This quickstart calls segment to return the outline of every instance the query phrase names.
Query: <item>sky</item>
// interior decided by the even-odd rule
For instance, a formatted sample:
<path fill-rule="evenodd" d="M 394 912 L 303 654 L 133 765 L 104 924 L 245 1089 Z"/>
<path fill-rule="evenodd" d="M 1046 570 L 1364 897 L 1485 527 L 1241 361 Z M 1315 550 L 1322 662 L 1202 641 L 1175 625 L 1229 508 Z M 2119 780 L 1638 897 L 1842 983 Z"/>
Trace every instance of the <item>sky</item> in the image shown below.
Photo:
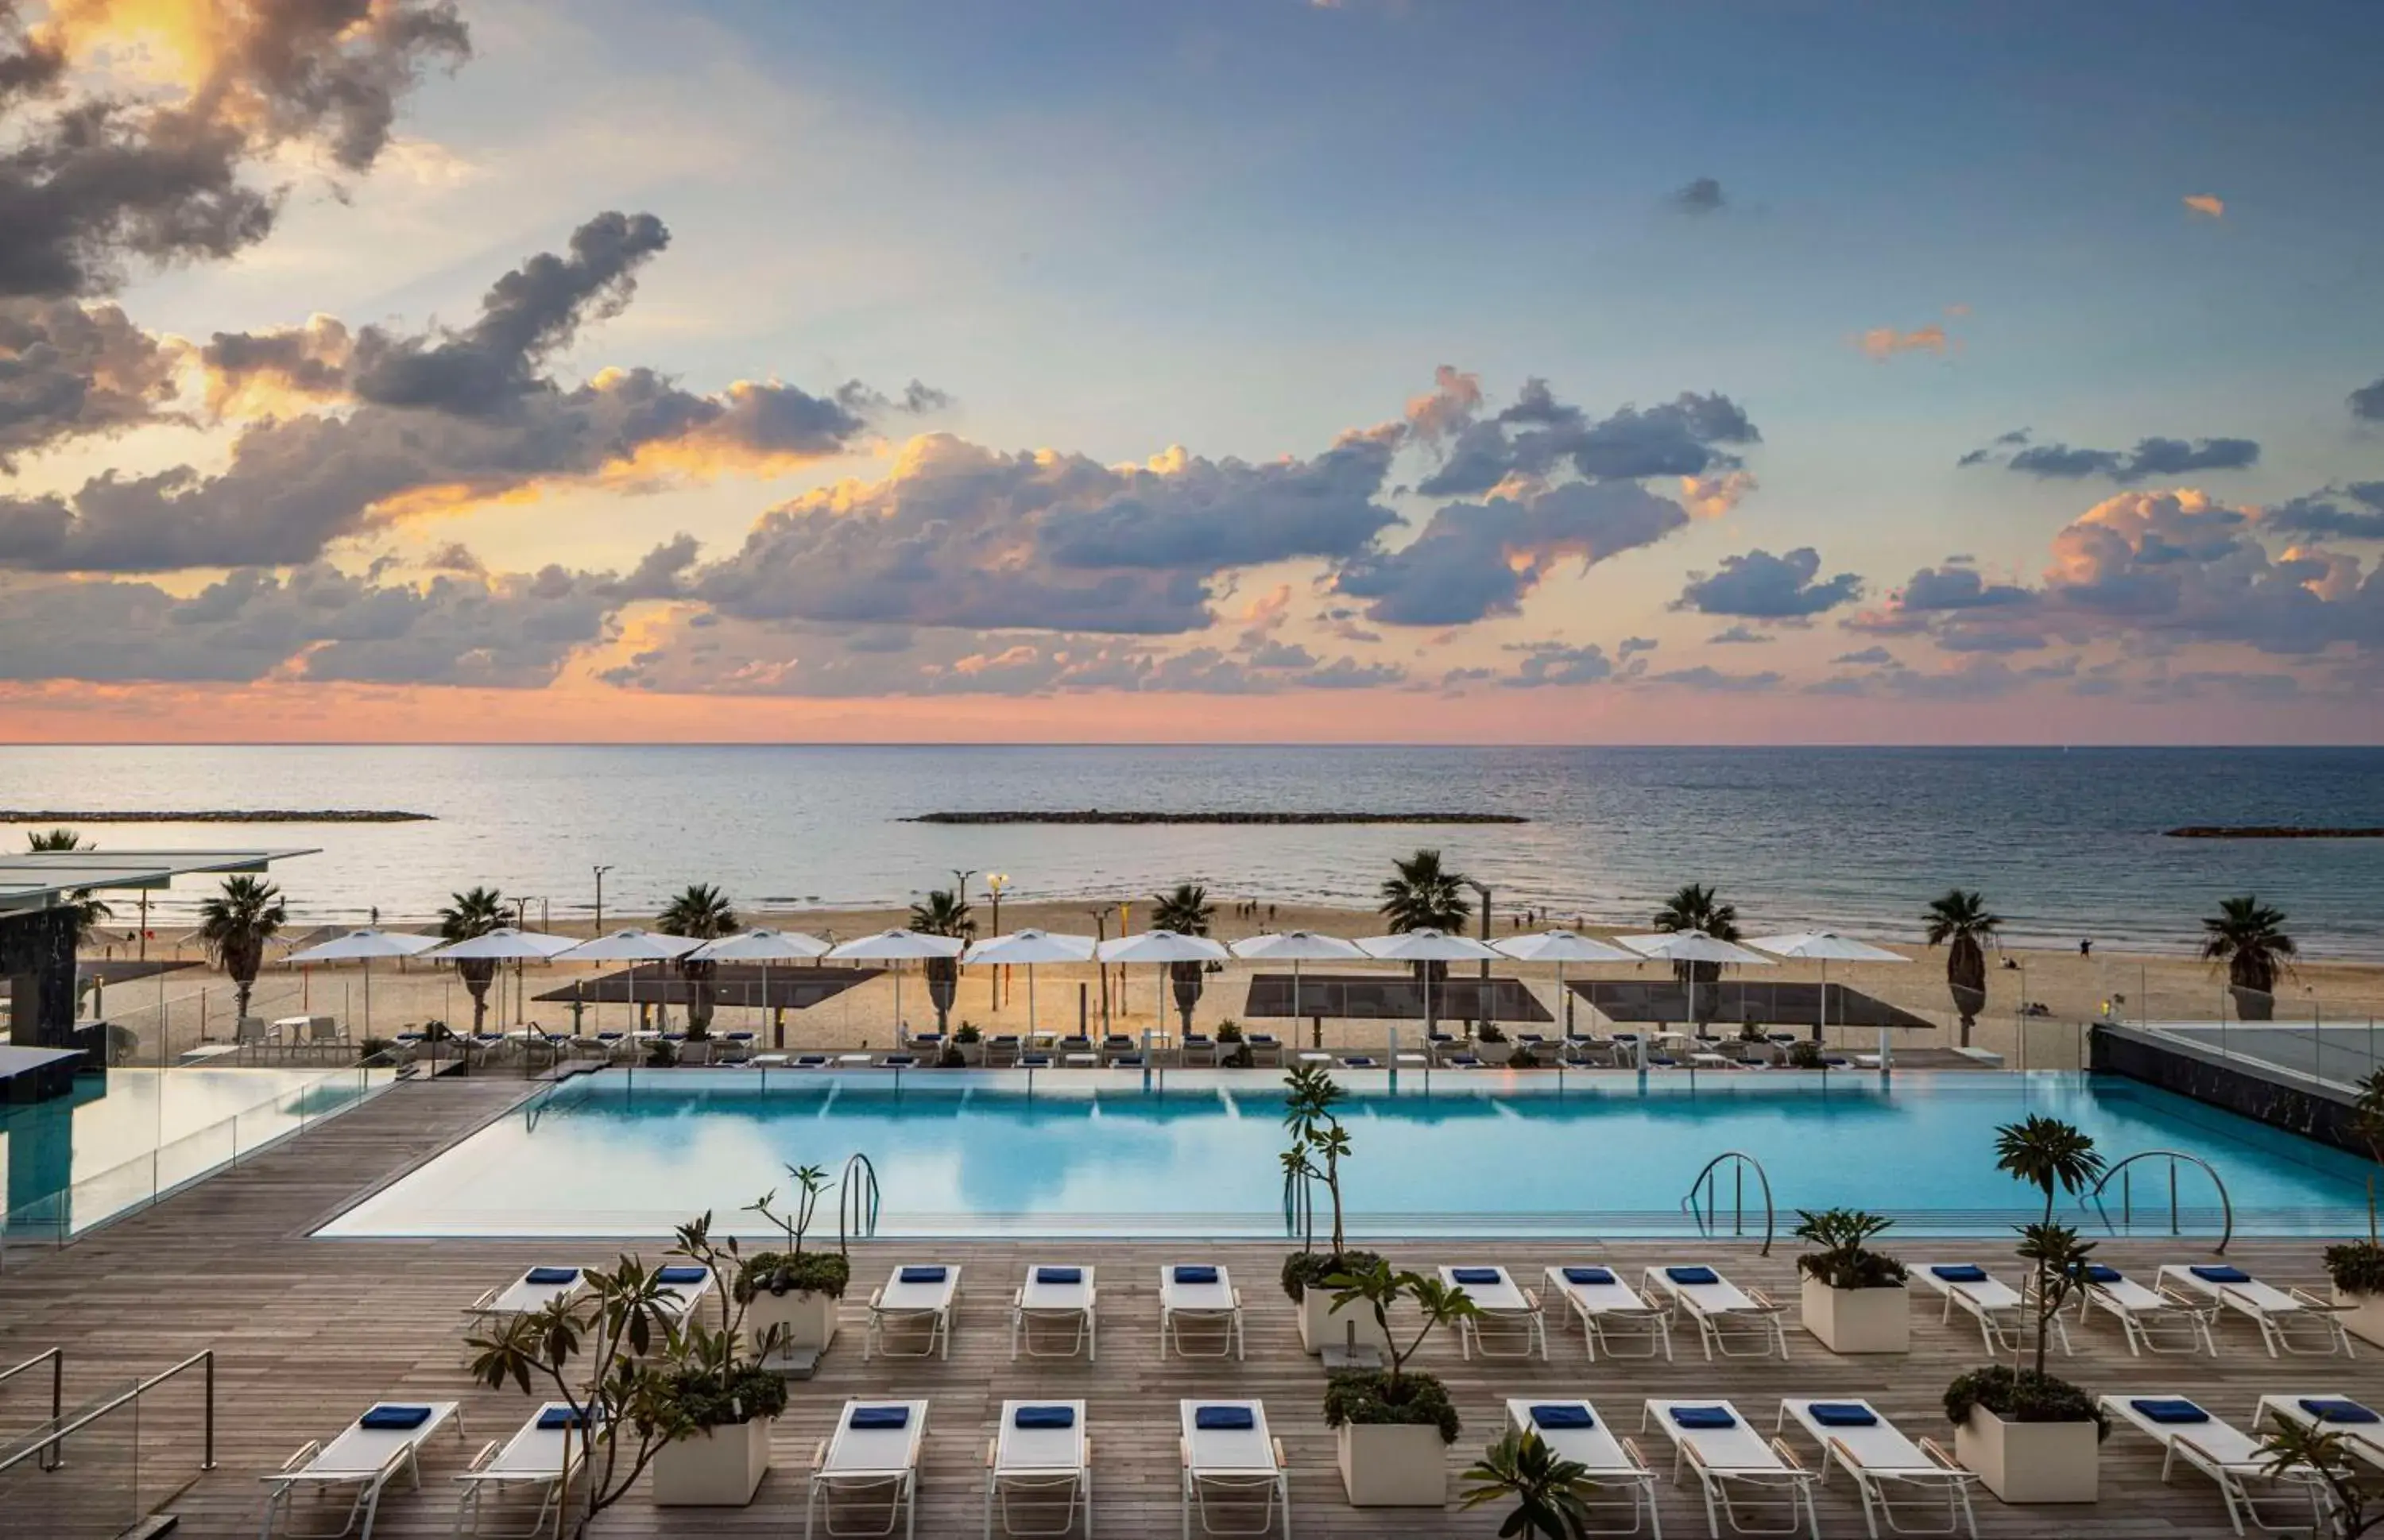
<path fill-rule="evenodd" d="M 2266 743 L 2384 741 L 2384 95 L 2373 88 L 2384 8 L 2364 4 L 1599 4 L 1587 0 L 0 0 L 0 741 L 743 740 Z"/>

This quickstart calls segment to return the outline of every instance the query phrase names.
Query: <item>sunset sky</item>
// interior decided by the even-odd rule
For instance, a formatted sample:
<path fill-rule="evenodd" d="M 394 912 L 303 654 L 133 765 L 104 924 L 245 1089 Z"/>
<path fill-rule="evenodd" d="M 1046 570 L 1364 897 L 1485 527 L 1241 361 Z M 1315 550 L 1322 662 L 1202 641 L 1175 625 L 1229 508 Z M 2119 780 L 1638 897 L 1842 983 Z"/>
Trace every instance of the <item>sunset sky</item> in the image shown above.
<path fill-rule="evenodd" d="M 0 0 L 0 739 L 1302 739 L 1640 742 L 2375 742 L 2384 736 L 2384 7 L 2371 3 L 1602 4 L 1583 0 Z"/>

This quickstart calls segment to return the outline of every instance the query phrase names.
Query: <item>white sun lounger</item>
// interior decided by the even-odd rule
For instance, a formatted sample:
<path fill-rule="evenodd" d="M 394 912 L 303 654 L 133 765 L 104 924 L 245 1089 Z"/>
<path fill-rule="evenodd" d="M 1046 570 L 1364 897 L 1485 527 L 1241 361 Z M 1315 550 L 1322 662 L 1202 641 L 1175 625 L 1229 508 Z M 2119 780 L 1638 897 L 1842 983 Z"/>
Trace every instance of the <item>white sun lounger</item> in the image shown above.
<path fill-rule="evenodd" d="M 1224 1266 L 1205 1264 L 1166 1264 L 1160 1267 L 1161 1357 L 1163 1361 L 1172 1340 L 1178 1357 L 1244 1357 L 1245 1346 L 1241 1297 Z M 1184 1333 L 1186 1323 L 1221 1328 L 1220 1346 L 1213 1353 L 1186 1348 Z"/>
<path fill-rule="evenodd" d="M 1513 1429 L 1536 1434 L 1555 1456 L 1581 1464 L 1599 1492 L 1627 1492 L 1627 1503 L 1588 1500 L 1591 1510 L 1628 1509 L 1630 1522 L 1627 1527 L 1591 1533 L 1637 1534 L 1643 1516 L 1652 1540 L 1660 1540 L 1661 1531 L 1656 1502 L 1656 1478 L 1633 1441 L 1616 1436 L 1588 1400 L 1558 1397 L 1509 1397 L 1505 1406 Z M 1576 1410 L 1589 1419 L 1589 1426 L 1548 1426 L 1539 1420 L 1544 1409 Z"/>
<path fill-rule="evenodd" d="M 658 1282 L 665 1273 L 679 1269 L 689 1274 L 701 1273 L 701 1276 L 688 1276 L 673 1281 L 661 1281 L 660 1307 L 683 1322 L 711 1295 L 717 1282 L 710 1269 L 689 1263 L 666 1263 L 654 1271 Z"/>
<path fill-rule="evenodd" d="M 1727 1400 L 1649 1399 L 1644 1405 L 1642 1431 L 1659 1426 L 1675 1448 L 1673 1478 L 1677 1484 L 1683 1466 L 1695 1472 L 1700 1484 L 1711 1534 L 1720 1540 L 1725 1521 L 1734 1534 L 1794 1534 L 1800 1529 L 1820 1540 L 1814 1497 L 1815 1473 L 1806 1469 L 1791 1448 L 1776 1435 L 1767 1442 Z M 1683 1427 L 1679 1420 L 1683 1412 L 1717 1412 L 1729 1418 L 1727 1424 L 1717 1427 Z"/>
<path fill-rule="evenodd" d="M 2325 1484 L 2315 1472 L 2298 1471 L 2271 1476 L 2259 1441 L 2172 1391 L 2104 1395 L 2098 1400 L 2105 1413 L 2135 1428 L 2164 1446 L 2162 1480 L 2167 1483 L 2179 1457 L 2216 1483 L 2235 1533 L 2244 1534 L 2246 1522 L 2262 1531 L 2316 1532 L 2322 1525 L 2328 1498 Z M 2166 1405 L 2192 1414 L 2182 1420 L 2165 1421 L 2153 1413 Z"/>
<path fill-rule="evenodd" d="M 2323 1427 L 2341 1434 L 2345 1447 L 2373 1467 L 2384 1470 L 2384 1414 L 2351 1397 L 2331 1391 L 2265 1394 L 2258 1401 L 2251 1424 L 2256 1433 L 2264 1420 Z"/>
<path fill-rule="evenodd" d="M 428 1414 L 410 1428 L 368 1428 L 362 1416 L 327 1445 L 313 1440 L 298 1448 L 275 1474 L 264 1478 L 269 1489 L 260 1533 L 261 1540 L 270 1540 L 278 1522 L 287 1523 L 302 1490 L 325 1497 L 345 1487 L 355 1490 L 342 1526 L 335 1531 L 309 1531 L 311 1534 L 336 1537 L 356 1532 L 363 1540 L 369 1540 L 382 1492 L 400 1470 L 408 1472 L 416 1490 L 420 1485 L 418 1449 L 438 1430 L 453 1420 L 460 1441 L 466 1435 L 457 1401 L 379 1403 L 364 1415 L 412 1406 Z"/>
<path fill-rule="evenodd" d="M 463 1485 L 454 1528 L 457 1535 L 559 1535 L 566 1484 L 579 1466 L 584 1448 L 583 1434 L 571 1420 L 575 1410 L 567 1401 L 549 1401 L 541 1405 L 506 1442 L 485 1444 L 466 1471 L 454 1479 Z M 502 1506 L 509 1497 L 537 1497 L 540 1505 L 527 1527 L 515 1526 L 500 1533 L 490 1527 L 491 1509 Z M 557 1426 L 540 1426 L 551 1419 Z"/>
<path fill-rule="evenodd" d="M 1892 1534 L 1977 1535 L 1977 1523 L 1969 1488 L 1979 1479 L 1931 1438 L 1914 1442 L 1866 1401 L 1854 1397 L 1794 1397 L 1781 1401 L 1781 1426 L 1793 1420 L 1822 1450 L 1820 1484 L 1825 1485 L 1832 1464 L 1846 1471 L 1856 1483 L 1870 1535 L 1876 1540 L 1883 1528 Z"/>
<path fill-rule="evenodd" d="M 1668 1312 L 1650 1307 L 1613 1269 L 1596 1265 L 1550 1266 L 1545 1269 L 1544 1277 L 1550 1296 L 1562 1298 L 1582 1323 L 1589 1360 L 1595 1362 L 1601 1349 L 1610 1359 L 1663 1356 L 1669 1362 L 1672 1356 Z"/>
<path fill-rule="evenodd" d="M 817 1445 L 807 1486 L 804 1533 L 808 1540 L 823 1509 L 830 1536 L 890 1534 L 899 1521 L 907 1534 L 914 1534 L 919 1455 L 926 1426 L 929 1403 L 925 1398 L 902 1399 L 848 1400 L 838 1413 L 836 1433 Z M 839 1505 L 884 1521 L 868 1527 L 839 1526 Z M 857 1413 L 863 1421 L 900 1419 L 897 1426 L 854 1426 Z"/>
<path fill-rule="evenodd" d="M 1548 1358 L 1545 1324 L 1536 1295 L 1520 1287 L 1504 1267 L 1459 1265 L 1438 1267 L 1439 1279 L 1446 1287 L 1462 1289 L 1476 1306 L 1479 1316 L 1460 1318 L 1458 1323 L 1461 1355 L 1468 1360 L 1478 1350 L 1485 1358 L 1531 1358 L 1535 1347 L 1543 1362 Z M 1520 1351 L 1509 1348 L 1520 1338 Z"/>
<path fill-rule="evenodd" d="M 950 1335 L 956 1320 L 961 1267 L 957 1264 L 917 1264 L 895 1267 L 888 1281 L 871 1295 L 863 1345 L 864 1363 L 873 1352 L 888 1357 L 925 1357 L 938 1354 L 949 1359 Z M 925 1331 L 925 1342 L 915 1353 L 896 1351 L 888 1345 L 889 1335 L 913 1334 Z"/>
<path fill-rule="evenodd" d="M 463 1310 L 474 1325 L 496 1323 L 544 1309 L 556 1301 L 575 1297 L 584 1285 L 585 1274 L 583 1268 L 530 1268 L 509 1284 L 486 1290 Z M 533 1274 L 570 1273 L 566 1281 L 538 1281 Z"/>
<path fill-rule="evenodd" d="M 1957 1307 L 1978 1322 L 1986 1351 L 1992 1357 L 2018 1351 L 2033 1328 L 2033 1318 L 2021 1293 L 1991 1274 L 1979 1278 L 1946 1278 L 1940 1270 L 1961 1271 L 1976 1264 L 1938 1262 L 1915 1265 L 1909 1273 L 1943 1298 L 1940 1322 L 1949 1322 L 1952 1310 Z M 2072 1353 L 2065 1324 L 2057 1315 L 2048 1323 L 2065 1357 Z"/>
<path fill-rule="evenodd" d="M 1742 1290 L 1713 1268 L 1702 1269 L 1712 1276 L 1710 1282 L 1678 1276 L 1692 1272 L 1691 1267 L 1676 1265 L 1646 1267 L 1644 1279 L 1650 1292 L 1667 1299 L 1671 1311 L 1685 1311 L 1697 1326 L 1707 1360 L 1715 1358 L 1787 1357 L 1787 1344 L 1781 1309 L 1758 1292 Z"/>
<path fill-rule="evenodd" d="M 2356 1356 L 2334 1304 L 2299 1288 L 2279 1289 L 2230 1266 L 2216 1264 L 2171 1264 L 2161 1267 L 2156 1277 L 2163 1291 L 2177 1297 L 2209 1300 L 2247 1316 L 2259 1327 L 2269 1356 Z"/>
<path fill-rule="evenodd" d="M 2100 1308 L 2121 1322 L 2131 1355 L 2217 1353 L 2212 1328 L 2220 1307 L 2216 1302 L 2199 1303 L 2149 1288 L 2105 1264 L 2088 1265 L 2079 1319 L 2082 1327 L 2094 1309 Z"/>
<path fill-rule="evenodd" d="M 1196 1521 L 1204 1535 L 1264 1534 L 1273 1527 L 1278 1510 L 1284 1540 L 1291 1540 L 1291 1516 L 1287 1464 L 1281 1443 L 1270 1435 L 1263 1403 L 1258 1400 L 1187 1399 L 1179 1402 L 1182 1528 L 1188 1538 Z M 1248 1428 L 1199 1427 L 1202 1410 L 1230 1411 L 1235 1409 L 1248 1412 Z M 1247 1521 L 1248 1509 L 1257 1509 L 1256 1523 Z"/>
<path fill-rule="evenodd" d="M 1014 1292 L 1012 1317 L 1012 1356 L 1072 1357 L 1082 1350 L 1089 1360 L 1098 1360 L 1095 1269 L 1089 1266 L 1043 1264 L 1028 1266 L 1025 1282 Z M 1036 1329 L 1038 1325 L 1066 1332 L 1066 1348 L 1037 1347 Z"/>
<path fill-rule="evenodd" d="M 1004 1401 L 1000 1429 L 987 1447 L 985 1534 L 993 1535 L 998 1518 L 1001 1533 L 1012 1535 L 1063 1535 L 1074 1531 L 1080 1515 L 1086 1536 L 1093 1532 L 1091 1452 L 1085 1401 Z M 1022 1410 L 1034 1426 L 1020 1426 Z M 1049 1425 L 1064 1419 L 1066 1426 Z"/>

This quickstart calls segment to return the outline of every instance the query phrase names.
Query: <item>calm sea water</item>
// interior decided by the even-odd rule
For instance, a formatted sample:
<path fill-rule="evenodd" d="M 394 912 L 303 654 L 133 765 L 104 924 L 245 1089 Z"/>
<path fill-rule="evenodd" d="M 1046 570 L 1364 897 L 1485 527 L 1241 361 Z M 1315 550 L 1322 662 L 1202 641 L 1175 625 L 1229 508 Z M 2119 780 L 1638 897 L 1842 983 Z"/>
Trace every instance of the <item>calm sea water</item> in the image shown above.
<path fill-rule="evenodd" d="M 2166 840 L 2158 831 L 2181 823 L 2384 825 L 2384 749 L 1907 750 L 1242 747 L 17 747 L 0 748 L 0 806 L 21 808 L 399 807 L 432 813 L 438 822 L 391 826 L 106 826 L 89 832 L 121 846 L 317 845 L 324 852 L 277 870 L 303 918 L 330 921 L 428 915 L 456 888 L 481 881 L 546 900 L 554 918 L 586 917 L 594 896 L 590 867 L 605 863 L 608 912 L 643 911 L 688 881 L 718 881 L 740 902 L 784 906 L 904 902 L 962 868 L 1007 872 L 1020 899 L 1135 897 L 1182 879 L 1204 880 L 1217 895 L 1368 903 L 1392 855 L 1430 843 L 1509 900 L 1597 920 L 1641 924 L 1660 895 L 1687 879 L 1714 882 L 1763 928 L 1824 925 L 1882 937 L 1912 937 L 1919 906 L 1953 883 L 1982 889 L 2018 938 L 2184 947 L 2219 895 L 2253 890 L 2288 910 L 2295 933 L 2322 954 L 2384 956 L 2384 840 L 2263 842 Z M 932 809 L 1081 808 L 1501 811 L 1533 821 L 1502 827 L 950 827 L 900 821 Z"/>

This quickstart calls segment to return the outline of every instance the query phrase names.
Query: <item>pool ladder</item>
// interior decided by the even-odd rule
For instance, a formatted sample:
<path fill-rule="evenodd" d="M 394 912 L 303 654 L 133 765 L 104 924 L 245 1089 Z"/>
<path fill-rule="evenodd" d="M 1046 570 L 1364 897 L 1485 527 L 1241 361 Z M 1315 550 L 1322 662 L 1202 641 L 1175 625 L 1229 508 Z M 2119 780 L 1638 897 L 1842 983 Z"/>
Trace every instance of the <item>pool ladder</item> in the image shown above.
<path fill-rule="evenodd" d="M 1744 1177 L 1751 1170 L 1757 1179 L 1762 1202 L 1764 1227 L 1761 1255 L 1768 1256 L 1773 1241 L 1776 1217 L 1770 1186 L 1763 1167 L 1752 1155 L 1732 1149 L 1713 1158 L 1701 1171 L 1681 1201 L 1682 1211 L 1693 1219 L 1701 1236 L 1711 1237 L 1718 1214 L 1718 1181 L 1725 1166 L 1733 1177 L 1733 1237 L 1746 1235 L 1747 1206 Z"/>
<path fill-rule="evenodd" d="M 2178 1192 L 2178 1164 L 2181 1161 L 2196 1166 L 2210 1177 L 2218 1194 L 2222 1213 L 2222 1234 L 2213 1254 L 2223 1254 L 2232 1236 L 2232 1208 L 2229 1195 L 2216 1169 L 2206 1160 L 2188 1152 L 2163 1149 L 2135 1152 L 2108 1168 L 2092 1189 L 2080 1198 L 2080 1208 L 2092 1203 L 2112 1235 L 2118 1234 L 2118 1226 L 2111 1223 L 2103 1196 L 2114 1177 L 2119 1177 L 2122 1207 L 2121 1224 L 2132 1223 L 2132 1178 L 2130 1169 L 2139 1161 L 2164 1160 L 2167 1162 L 2167 1193 L 2171 1235 L 2181 1235 L 2180 1213 Z"/>
<path fill-rule="evenodd" d="M 880 1207 L 880 1189 L 874 1164 L 864 1153 L 855 1152 L 846 1161 L 839 1186 L 838 1231 L 840 1251 L 851 1237 L 874 1237 L 877 1229 Z"/>

